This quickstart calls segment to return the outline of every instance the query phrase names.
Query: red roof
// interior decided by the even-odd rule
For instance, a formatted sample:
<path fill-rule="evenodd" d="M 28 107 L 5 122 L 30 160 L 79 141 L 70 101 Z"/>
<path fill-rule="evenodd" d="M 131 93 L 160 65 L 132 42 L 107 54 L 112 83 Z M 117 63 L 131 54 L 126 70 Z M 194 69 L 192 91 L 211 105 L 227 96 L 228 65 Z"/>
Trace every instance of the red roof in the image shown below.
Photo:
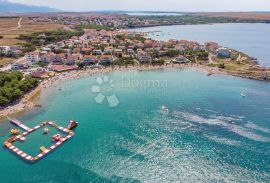
<path fill-rule="evenodd" d="M 53 70 L 53 71 L 60 72 L 71 70 L 73 70 L 77 68 L 77 66 L 69 65 L 54 65 L 49 68 Z"/>
<path fill-rule="evenodd" d="M 186 44 L 190 42 L 186 40 L 185 40 L 181 40 L 177 43 L 182 44 Z"/>
<path fill-rule="evenodd" d="M 82 48 L 82 51 L 91 51 L 93 49 L 91 48 Z"/>
<path fill-rule="evenodd" d="M 77 57 L 72 55 L 71 55 L 67 57 L 69 58 L 67 59 L 72 60 L 76 60 Z"/>
<path fill-rule="evenodd" d="M 38 78 L 45 77 L 43 76 L 48 76 L 48 72 L 44 71 L 35 71 L 31 73 L 31 76 Z"/>
<path fill-rule="evenodd" d="M 57 54 L 57 56 L 62 57 L 64 57 L 65 59 L 66 54 L 64 53 L 61 53 Z"/>
<path fill-rule="evenodd" d="M 103 55 L 102 54 L 101 59 L 112 59 L 112 55 Z"/>
<path fill-rule="evenodd" d="M 84 58 L 87 59 L 96 59 L 96 57 L 92 55 L 84 55 Z"/>

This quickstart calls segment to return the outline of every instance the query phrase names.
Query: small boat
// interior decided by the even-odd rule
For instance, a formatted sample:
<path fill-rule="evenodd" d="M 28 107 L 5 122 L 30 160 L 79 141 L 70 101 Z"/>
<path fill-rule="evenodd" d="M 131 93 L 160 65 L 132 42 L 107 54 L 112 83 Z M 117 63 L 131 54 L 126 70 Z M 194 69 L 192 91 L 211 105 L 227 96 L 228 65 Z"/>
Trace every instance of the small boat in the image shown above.
<path fill-rule="evenodd" d="M 241 93 L 241 95 L 244 99 L 247 95 L 246 93 Z"/>
<path fill-rule="evenodd" d="M 165 106 L 164 105 L 160 108 L 162 108 L 162 111 L 167 112 L 169 112 L 169 109 Z"/>
<path fill-rule="evenodd" d="M 234 124 L 234 122 L 230 119 L 226 120 L 229 122 L 227 123 Z"/>
<path fill-rule="evenodd" d="M 70 130 L 78 126 L 78 122 L 74 121 L 75 120 L 70 120 L 69 125 L 68 123 L 67 129 Z"/>
<path fill-rule="evenodd" d="M 56 142 L 54 141 L 58 141 L 63 137 L 59 134 L 57 134 L 52 137 L 52 141 Z"/>
<path fill-rule="evenodd" d="M 44 128 L 44 134 L 48 134 L 50 130 L 48 128 Z"/>
<path fill-rule="evenodd" d="M 17 135 L 20 131 L 21 130 L 15 129 L 11 129 L 10 132 L 12 135 Z"/>
<path fill-rule="evenodd" d="M 210 76 L 214 74 L 213 72 L 210 72 L 206 75 L 209 76 Z"/>

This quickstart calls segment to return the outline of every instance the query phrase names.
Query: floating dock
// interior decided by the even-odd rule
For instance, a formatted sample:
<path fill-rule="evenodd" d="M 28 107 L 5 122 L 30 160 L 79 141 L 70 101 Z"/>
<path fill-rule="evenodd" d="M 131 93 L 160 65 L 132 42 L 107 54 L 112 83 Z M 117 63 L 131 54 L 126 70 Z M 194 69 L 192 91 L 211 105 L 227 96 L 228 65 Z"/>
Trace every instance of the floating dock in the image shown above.
<path fill-rule="evenodd" d="M 20 121 L 16 119 L 12 118 L 8 118 L 10 117 L 7 118 L 11 121 L 10 122 L 19 127 L 27 131 L 30 129 L 30 128 L 25 125 Z"/>
<path fill-rule="evenodd" d="M 53 122 L 49 121 L 44 122 L 38 125 L 33 128 L 30 128 L 23 124 L 18 120 L 9 118 L 10 122 L 20 127 L 26 131 L 21 134 L 16 136 L 12 136 L 12 137 L 8 139 L 4 142 L 4 146 L 22 158 L 30 162 L 35 162 L 39 160 L 52 151 L 63 144 L 65 142 L 71 138 L 75 134 L 72 131 L 68 129 L 57 125 Z M 67 136 L 63 137 L 62 137 L 54 144 L 48 148 L 47 148 L 42 151 L 38 155 L 34 157 L 27 154 L 12 144 L 17 141 L 25 138 L 26 136 L 43 127 L 47 125 L 49 125 L 67 134 Z"/>

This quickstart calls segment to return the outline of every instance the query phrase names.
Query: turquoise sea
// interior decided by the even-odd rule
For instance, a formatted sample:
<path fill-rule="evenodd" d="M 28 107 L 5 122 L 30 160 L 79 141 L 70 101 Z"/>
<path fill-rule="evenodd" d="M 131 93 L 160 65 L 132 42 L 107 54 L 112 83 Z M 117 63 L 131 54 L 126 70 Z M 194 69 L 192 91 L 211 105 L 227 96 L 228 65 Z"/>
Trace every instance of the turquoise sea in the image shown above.
<path fill-rule="evenodd" d="M 44 106 L 40 109 L 34 109 L 17 117 L 29 126 L 33 126 L 45 120 L 52 120 L 63 126 L 67 125 L 67 121 L 71 119 L 77 120 L 80 124 L 75 131 L 75 137 L 40 161 L 34 164 L 28 164 L 3 148 L 0 149 L 0 177 L 2 183 L 61 182 L 270 182 L 270 87 L 268 83 L 255 81 L 223 75 L 214 75 L 208 78 L 204 72 L 187 69 L 184 70 L 170 70 L 117 72 L 106 74 L 106 77 L 113 81 L 108 85 L 114 89 L 108 90 L 102 85 L 102 92 L 105 96 L 110 95 L 115 95 L 120 103 L 115 108 L 110 108 L 106 99 L 99 105 L 95 100 L 97 93 L 92 93 L 92 87 L 97 85 L 97 79 L 105 75 L 98 75 L 64 82 L 43 92 L 38 102 Z M 29 148 L 25 150 L 32 154 L 42 145 L 44 136 L 38 134 L 35 138 L 29 139 Z M 8 130 L 13 127 L 8 122 L 0 124 L 0 140 L 1 144 L 8 136 Z M 243 99 L 240 92 L 244 92 L 248 95 Z M 165 105 L 169 111 L 163 110 Z"/>
<path fill-rule="evenodd" d="M 270 24 L 261 24 L 235 23 L 230 24 L 224 24 L 202 25 L 183 25 L 167 26 L 151 27 L 147 28 L 135 29 L 135 31 L 151 32 L 152 31 L 161 31 L 149 34 L 149 37 L 160 40 L 176 39 L 180 40 L 181 39 L 197 41 L 197 42 L 204 43 L 208 41 L 214 41 L 224 46 L 241 51 L 253 57 L 257 58 L 260 65 L 270 67 L 270 45 L 269 47 L 270 39 L 269 33 L 270 31 Z"/>

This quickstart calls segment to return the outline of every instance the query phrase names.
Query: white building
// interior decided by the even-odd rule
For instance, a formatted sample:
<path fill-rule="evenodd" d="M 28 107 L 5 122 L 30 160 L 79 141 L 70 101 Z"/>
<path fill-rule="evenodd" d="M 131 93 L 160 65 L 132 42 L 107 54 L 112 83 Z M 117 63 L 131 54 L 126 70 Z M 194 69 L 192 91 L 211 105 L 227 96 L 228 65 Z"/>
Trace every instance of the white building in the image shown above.
<path fill-rule="evenodd" d="M 19 70 L 27 68 L 27 66 L 23 64 L 16 62 L 12 64 L 11 65 L 11 70 Z"/>
<path fill-rule="evenodd" d="M 0 52 L 5 53 L 3 54 L 7 54 L 11 49 L 10 48 L 10 46 L 0 46 Z"/>
<path fill-rule="evenodd" d="M 181 55 L 177 57 L 174 62 L 175 63 L 181 64 L 182 63 L 187 63 L 189 60 L 183 56 Z"/>
<path fill-rule="evenodd" d="M 25 54 L 25 58 L 28 63 L 33 64 L 37 63 L 39 60 L 39 53 L 35 52 L 29 52 Z"/>
<path fill-rule="evenodd" d="M 151 62 L 151 57 L 148 53 L 143 51 L 139 51 L 137 55 L 137 57 L 139 61 L 139 62 L 143 63 L 147 63 Z"/>

